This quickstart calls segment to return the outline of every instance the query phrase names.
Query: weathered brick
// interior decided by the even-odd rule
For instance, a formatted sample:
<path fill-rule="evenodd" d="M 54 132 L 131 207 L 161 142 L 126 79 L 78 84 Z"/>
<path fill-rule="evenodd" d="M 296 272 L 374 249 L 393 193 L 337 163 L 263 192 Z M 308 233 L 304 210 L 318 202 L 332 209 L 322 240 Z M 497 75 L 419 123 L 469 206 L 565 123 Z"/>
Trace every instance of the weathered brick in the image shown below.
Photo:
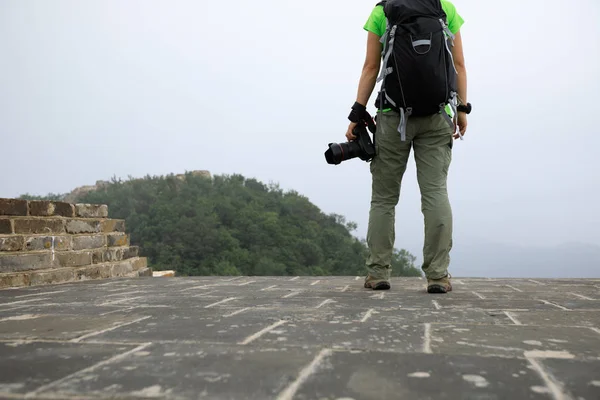
<path fill-rule="evenodd" d="M 19 218 L 13 220 L 14 226 L 14 230 L 16 234 L 60 234 L 65 232 L 64 221 L 59 218 Z"/>
<path fill-rule="evenodd" d="M 77 280 L 81 280 L 100 279 L 104 279 L 112 277 L 112 264 L 101 264 L 88 267 L 73 269 Z"/>
<path fill-rule="evenodd" d="M 117 248 L 115 249 L 109 249 L 104 251 L 103 254 L 103 262 L 110 262 L 119 261 L 123 260 L 123 256 L 124 252 L 123 249 Z"/>
<path fill-rule="evenodd" d="M 72 204 L 64 202 L 44 201 L 29 201 L 29 215 L 34 216 L 53 216 L 74 217 L 74 207 Z"/>
<path fill-rule="evenodd" d="M 125 221 L 123 220 L 112 219 L 102 220 L 102 232 L 106 233 L 117 232 L 125 232 Z"/>
<path fill-rule="evenodd" d="M 147 267 L 147 258 L 145 257 L 136 257 L 138 258 L 133 258 L 127 261 L 130 261 L 134 270 L 136 271 Z"/>
<path fill-rule="evenodd" d="M 137 272 L 137 276 L 140 277 L 153 277 L 153 270 L 150 268 L 144 268 L 138 271 Z"/>
<path fill-rule="evenodd" d="M 93 251 L 92 252 L 92 264 L 98 264 L 103 263 L 104 255 L 104 250 L 95 250 Z"/>
<path fill-rule="evenodd" d="M 4 218 L 0 218 L 0 234 L 12 234 L 13 232 L 13 228 L 12 221 L 9 219 Z"/>
<path fill-rule="evenodd" d="M 71 219 L 66 222 L 66 229 L 67 233 L 73 234 L 92 233 L 97 233 L 101 232 L 101 221 L 97 220 L 89 220 Z"/>
<path fill-rule="evenodd" d="M 90 265 L 92 264 L 92 252 L 76 252 L 56 253 L 55 256 L 56 262 L 56 266 L 63 267 L 76 267 Z"/>
<path fill-rule="evenodd" d="M 73 250 L 78 250 L 93 249 L 101 248 L 106 246 L 106 237 L 103 235 L 86 235 L 84 236 L 73 236 L 72 241 L 73 239 Z"/>
<path fill-rule="evenodd" d="M 123 253 L 123 259 L 128 259 L 136 257 L 138 257 L 139 253 L 139 247 L 137 246 L 133 246 L 126 248 Z"/>
<path fill-rule="evenodd" d="M 40 271 L 32 272 L 29 277 L 31 286 L 38 285 L 45 285 L 49 284 L 62 283 L 72 281 L 75 279 L 75 270 L 71 268 L 62 268 L 46 271 Z"/>
<path fill-rule="evenodd" d="M 108 218 L 108 205 L 88 204 L 76 204 L 75 207 L 77 217 L 88 218 Z"/>
<path fill-rule="evenodd" d="M 42 253 L 20 254 L 10 253 L 0 254 L 0 273 L 17 272 L 38 269 L 43 269 L 52 267 L 52 254 L 49 252 L 44 252 Z"/>
<path fill-rule="evenodd" d="M 24 246 L 24 236 L 7 236 L 5 237 L 0 237 L 0 251 L 6 251 L 13 252 L 22 250 Z"/>
<path fill-rule="evenodd" d="M 31 236 L 25 238 L 25 249 L 28 251 L 32 251 L 49 250 L 53 249 L 56 251 L 66 251 L 71 249 L 71 237 L 67 236 Z"/>
<path fill-rule="evenodd" d="M 27 216 L 28 209 L 26 200 L 0 198 L 0 215 L 21 216 Z"/>
<path fill-rule="evenodd" d="M 111 234 L 107 235 L 107 243 L 108 247 L 126 246 L 129 245 L 129 237 L 127 234 L 123 233 L 114 233 L 116 234 Z"/>
<path fill-rule="evenodd" d="M 15 287 L 30 286 L 30 273 L 11 273 L 9 274 L 0 274 L 0 289 L 4 288 Z"/>
<path fill-rule="evenodd" d="M 130 261 L 122 261 L 120 262 L 114 263 L 112 266 L 111 272 L 111 276 L 116 277 L 126 276 L 131 274 L 135 271 Z"/>

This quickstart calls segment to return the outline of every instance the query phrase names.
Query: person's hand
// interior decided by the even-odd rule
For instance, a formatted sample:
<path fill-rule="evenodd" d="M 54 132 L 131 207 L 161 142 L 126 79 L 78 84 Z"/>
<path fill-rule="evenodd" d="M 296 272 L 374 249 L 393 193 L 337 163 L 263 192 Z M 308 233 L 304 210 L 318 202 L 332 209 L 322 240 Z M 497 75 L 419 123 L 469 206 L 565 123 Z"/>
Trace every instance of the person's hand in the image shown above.
<path fill-rule="evenodd" d="M 353 122 L 351 122 L 348 127 L 348 129 L 345 135 L 347 139 L 348 143 L 349 142 L 356 139 L 356 137 L 353 133 L 354 128 L 357 126 L 357 123 Z"/>
<path fill-rule="evenodd" d="M 461 135 L 464 136 L 466 132 L 467 126 L 467 114 L 463 112 L 458 112 L 457 119 L 457 123 L 458 131 L 460 132 L 460 136 L 458 132 L 453 135 L 454 139 L 458 139 Z"/>

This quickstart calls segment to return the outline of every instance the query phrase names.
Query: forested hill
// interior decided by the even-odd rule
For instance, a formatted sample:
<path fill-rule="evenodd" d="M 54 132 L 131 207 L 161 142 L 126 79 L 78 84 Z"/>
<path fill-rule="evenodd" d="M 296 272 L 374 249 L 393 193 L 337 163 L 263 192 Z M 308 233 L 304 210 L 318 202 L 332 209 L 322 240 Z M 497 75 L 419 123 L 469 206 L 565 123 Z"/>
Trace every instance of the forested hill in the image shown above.
<path fill-rule="evenodd" d="M 182 275 L 365 275 L 366 244 L 351 235 L 356 225 L 335 214 L 327 215 L 305 197 L 294 191 L 284 191 L 277 185 L 267 185 L 255 179 L 248 179 L 240 175 L 205 177 L 188 174 L 177 177 L 173 175 L 124 181 L 116 180 L 94 191 L 81 195 L 76 202 L 108 204 L 111 218 L 125 219 L 132 243 L 141 247 L 142 254 L 154 269 L 173 269 Z M 402 249 L 394 253 L 393 275 L 420 276 L 420 270 L 414 267 L 415 257 Z"/>

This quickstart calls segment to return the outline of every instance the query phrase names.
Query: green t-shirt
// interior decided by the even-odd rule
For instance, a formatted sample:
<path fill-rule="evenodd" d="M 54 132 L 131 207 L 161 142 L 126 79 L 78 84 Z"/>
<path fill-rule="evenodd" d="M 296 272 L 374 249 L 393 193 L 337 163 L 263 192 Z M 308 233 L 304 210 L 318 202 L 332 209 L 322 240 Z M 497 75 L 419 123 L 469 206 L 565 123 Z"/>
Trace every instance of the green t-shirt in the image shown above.
<path fill-rule="evenodd" d="M 377 5 L 373 10 L 369 18 L 364 26 L 364 29 L 373 33 L 381 37 L 385 33 L 386 27 L 386 20 L 383 6 Z M 463 18 L 458 14 L 454 5 L 449 0 L 441 0 L 442 9 L 443 9 L 447 16 L 447 21 L 450 31 L 455 35 L 459 30 L 464 22 Z"/>
<path fill-rule="evenodd" d="M 363 28 L 368 31 L 373 33 L 380 37 L 384 35 L 386 28 L 386 19 L 383 6 L 377 5 L 373 10 Z M 448 27 L 453 34 L 457 33 L 464 23 L 463 18 L 458 13 L 454 5 L 449 0 L 441 0 L 442 8 L 446 14 Z M 451 114 L 449 106 L 447 108 L 448 114 Z M 381 111 L 385 112 L 390 110 L 386 109 Z"/>

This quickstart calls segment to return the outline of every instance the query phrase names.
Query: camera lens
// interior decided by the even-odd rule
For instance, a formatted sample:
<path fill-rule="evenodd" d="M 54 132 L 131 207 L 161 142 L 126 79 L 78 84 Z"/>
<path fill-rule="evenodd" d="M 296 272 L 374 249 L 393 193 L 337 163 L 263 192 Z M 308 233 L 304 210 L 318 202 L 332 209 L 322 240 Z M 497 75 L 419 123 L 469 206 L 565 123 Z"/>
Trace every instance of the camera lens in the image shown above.
<path fill-rule="evenodd" d="M 334 143 L 330 143 L 328 149 L 325 153 L 325 157 L 328 164 L 340 164 L 344 159 L 344 150 L 342 147 L 343 144 Z"/>
<path fill-rule="evenodd" d="M 330 143 L 328 149 L 325 153 L 325 157 L 328 164 L 339 164 L 343 161 L 357 157 L 360 153 L 360 145 L 353 141 L 352 142 L 338 143 Z"/>

